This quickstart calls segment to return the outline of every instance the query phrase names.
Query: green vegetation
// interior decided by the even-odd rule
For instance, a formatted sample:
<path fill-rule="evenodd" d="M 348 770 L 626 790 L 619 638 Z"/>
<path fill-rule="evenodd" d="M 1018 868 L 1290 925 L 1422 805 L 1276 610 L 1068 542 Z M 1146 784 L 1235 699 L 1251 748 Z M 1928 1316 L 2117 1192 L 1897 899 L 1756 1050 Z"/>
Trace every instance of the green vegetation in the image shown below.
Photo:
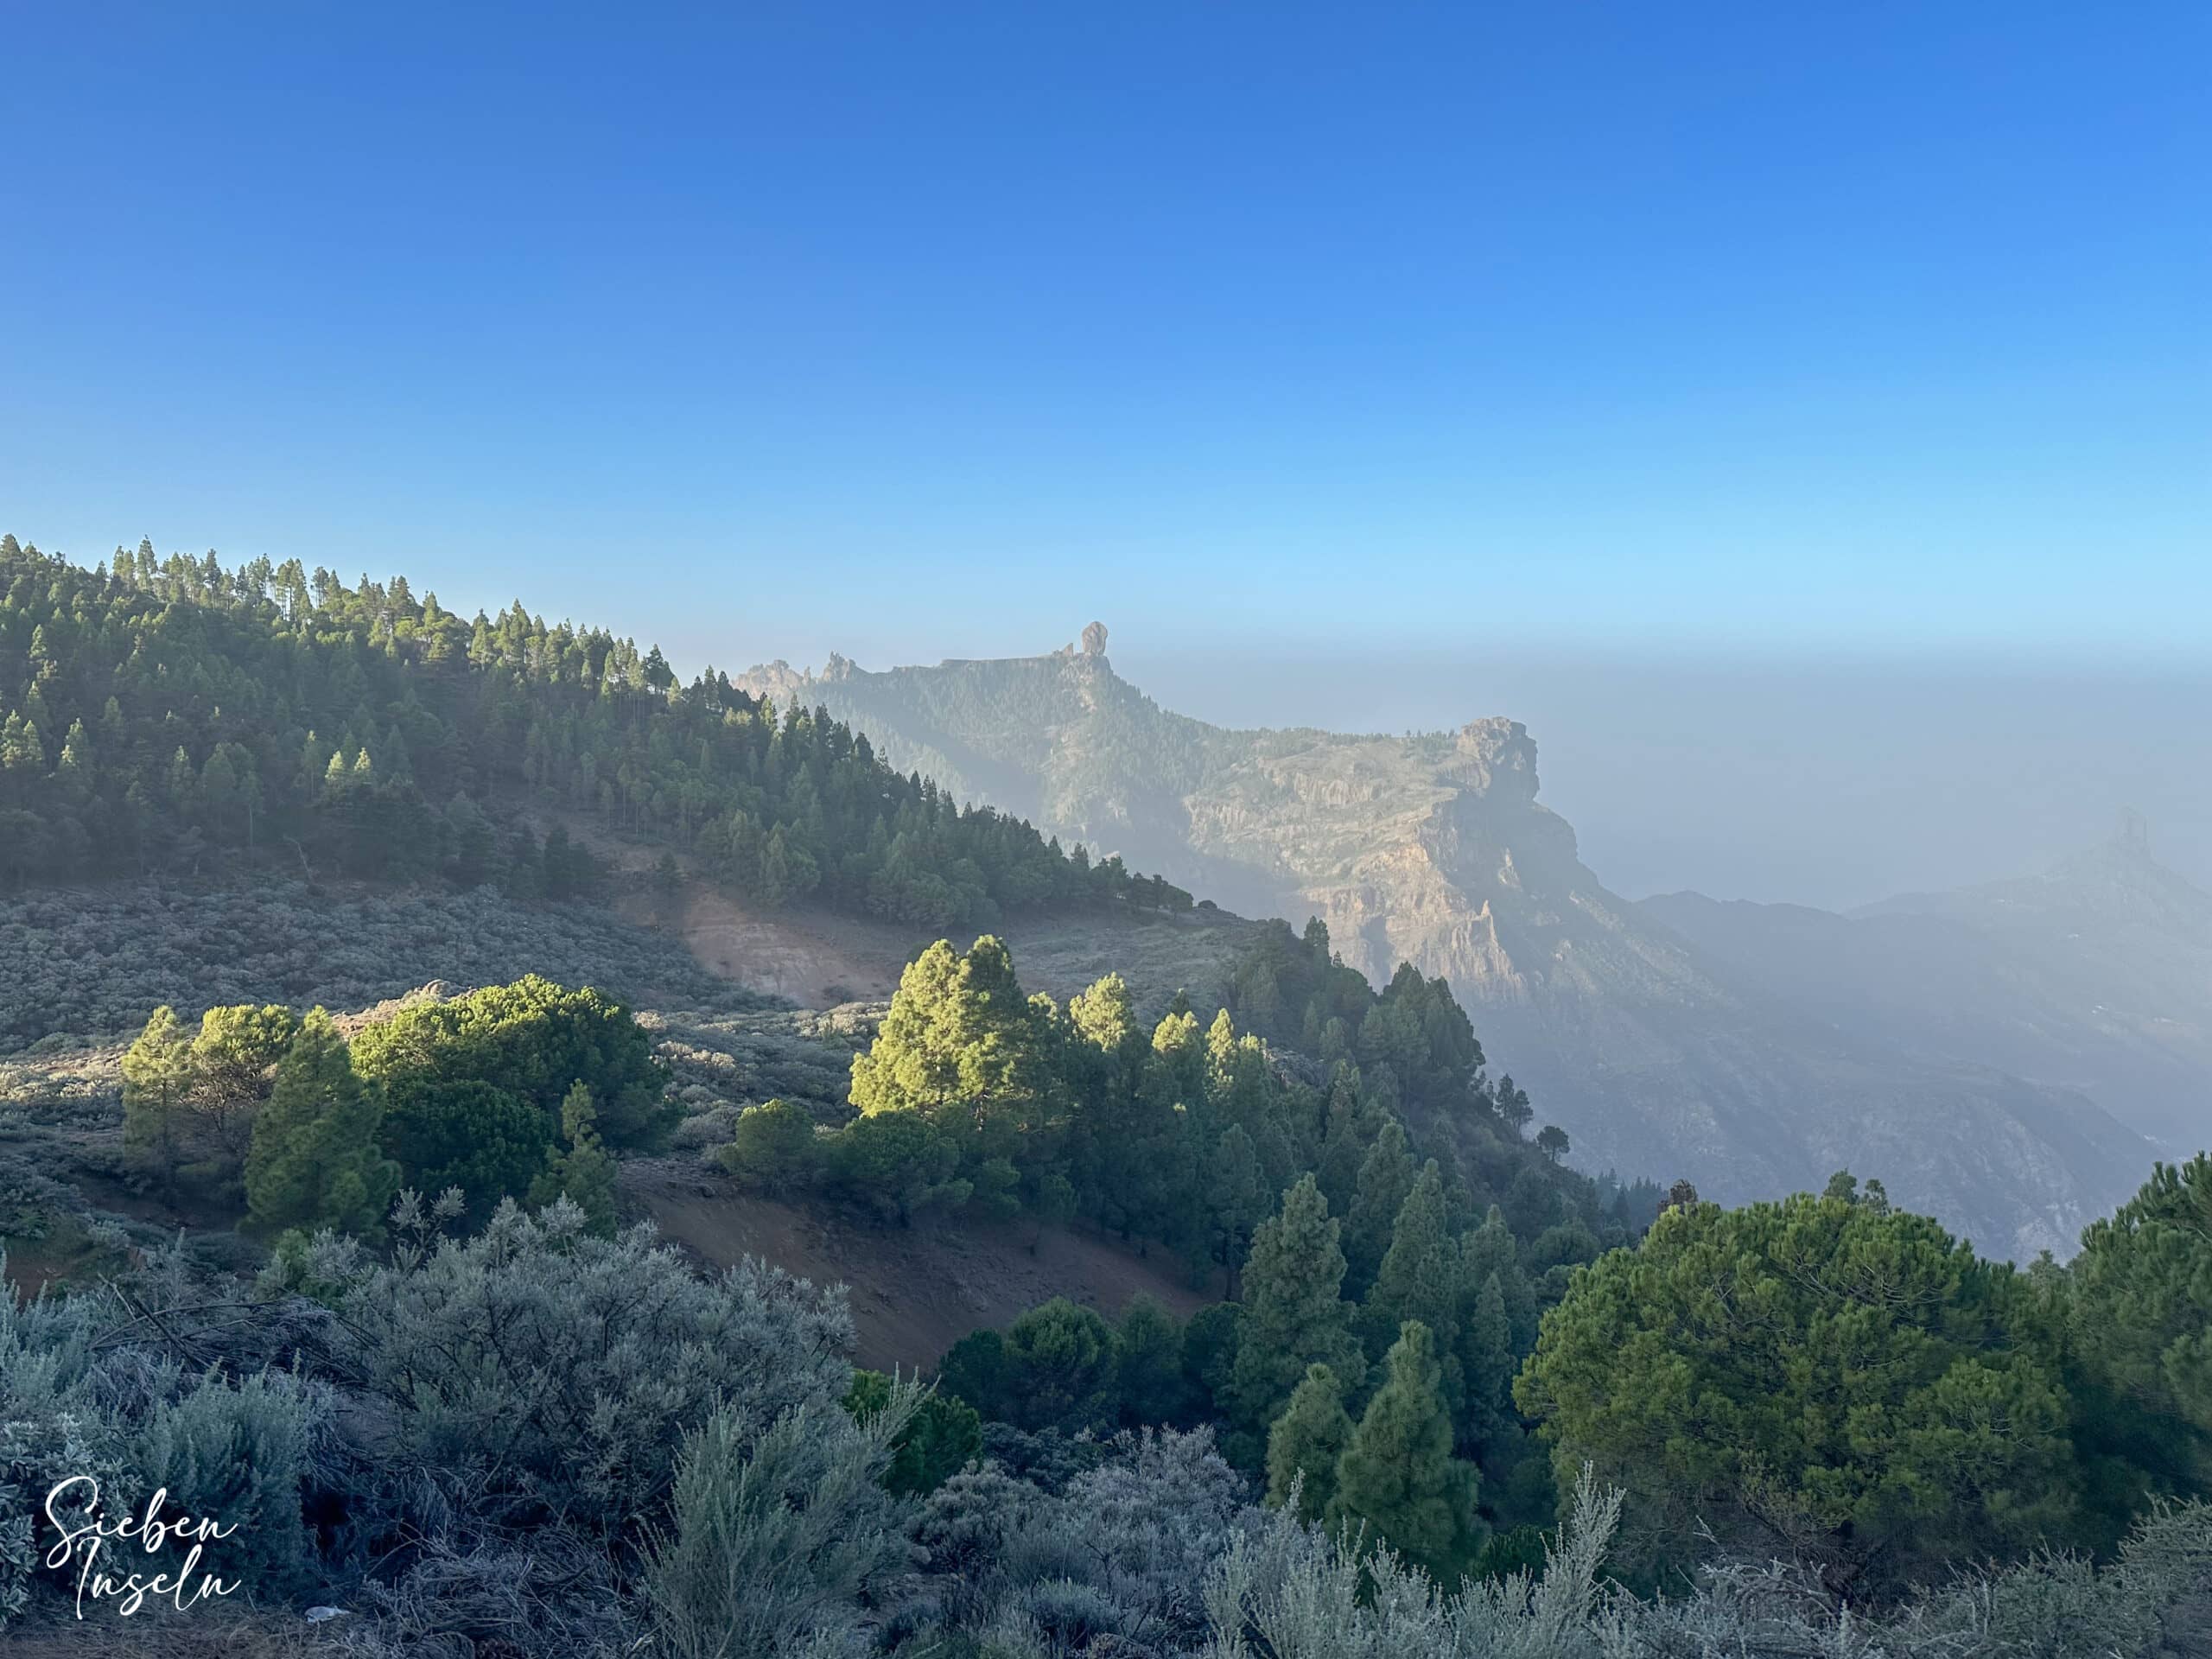
<path fill-rule="evenodd" d="M 429 1194 L 458 1190 L 467 1215 L 480 1224 L 511 1196 L 542 1208 L 565 1196 L 601 1235 L 614 1228 L 614 1162 L 601 1102 L 613 1103 L 613 1147 L 658 1146 L 683 1113 L 648 1033 L 625 1008 L 594 990 L 572 990 L 531 976 L 445 1001 L 414 1001 L 345 1037 L 321 1007 L 297 1022 L 281 1007 L 220 1007 L 207 1010 L 194 1037 L 165 1005 L 122 1057 L 125 1162 L 175 1200 L 183 1187 L 219 1207 L 241 1198 L 252 1228 L 269 1236 L 296 1228 L 372 1232 L 400 1182 Z"/>
<path fill-rule="evenodd" d="M 958 1401 L 847 1363 L 852 1329 L 842 1300 L 754 1263 L 703 1278 L 644 1230 L 599 1238 L 566 1201 L 534 1217 L 508 1203 L 476 1234 L 448 1233 L 410 1197 L 395 1206 L 383 1249 L 327 1234 L 288 1255 L 251 1296 L 171 1248 L 77 1294 L 0 1307 L 0 1620 L 10 1638 L 71 1618 L 73 1574 L 48 1565 L 32 1503 L 64 1476 L 92 1472 L 118 1493 L 167 1486 L 173 1507 L 241 1522 L 205 1563 L 252 1586 L 257 1608 L 233 1615 L 295 1652 L 301 1605 L 344 1604 L 343 1652 L 396 1659 L 436 1630 L 534 1659 L 640 1652 L 1076 1659 L 1452 1659 L 1496 1652 L 1541 1659 L 1803 1658 L 2006 1659 L 2030 1653 L 2180 1659 L 2201 1634 L 2212 1587 L 2212 1509 L 2192 1497 L 2145 1510 L 2103 1560 L 2012 1545 L 1882 1592 L 1871 1575 L 1848 1593 L 1803 1560 L 1719 1543 L 1661 1599 L 1638 1599 L 1611 1576 L 1623 1499 L 1580 1471 L 1556 1535 L 1503 1536 L 1478 1551 L 1472 1471 L 1453 1455 L 1438 1347 L 1418 1323 L 1403 1327 L 1355 1425 L 1325 1368 L 1312 1367 L 1274 1431 L 1273 1509 L 1216 1453 L 1209 1432 L 1167 1428 L 1068 1442 L 984 1426 Z M 1009 1350 L 1015 1382 L 1059 1378 L 1052 1418 L 1103 1420 L 1099 1321 L 1063 1304 L 1033 1318 Z M 1157 1373 L 1148 1316 L 1113 1332 L 1116 1377 Z M 1676 1211 L 1643 1249 L 1663 1255 L 1715 1216 Z M 1184 1331 L 1185 1354 L 1203 1372 L 1217 1352 L 1216 1309 Z M 1570 1326 L 1604 1264 L 1579 1274 L 1554 1319 Z M 2077 1293 L 2056 1268 L 2037 1288 L 2056 1307 Z M 1893 1218 L 1825 1216 L 1833 1229 Z M 1835 1380 L 1832 1350 L 1805 1363 Z M 1863 1209 L 1841 1196 L 1797 1204 Z"/>
<path fill-rule="evenodd" d="M 1268 1502 L 1278 1507 L 1290 1503 L 1295 1493 L 1299 1516 L 1307 1522 L 1318 1521 L 1334 1509 L 1339 1462 L 1354 1428 L 1344 1408 L 1343 1384 L 1326 1364 L 1312 1365 L 1270 1427 L 1267 1453 Z"/>
<path fill-rule="evenodd" d="M 1371 1544 L 1383 1544 L 1445 1586 L 1454 1586 L 1473 1565 L 1483 1532 L 1475 1513 L 1477 1471 L 1452 1455 L 1452 1428 L 1443 1402 L 1433 1337 L 1425 1325 L 1408 1320 L 1387 1358 L 1385 1380 L 1354 1429 L 1339 1460 L 1325 1518 L 1338 1529 L 1354 1531 Z"/>
<path fill-rule="evenodd" d="M 925 1497 L 981 1456 L 982 1449 L 982 1424 L 976 1411 L 960 1400 L 938 1391 L 922 1395 L 890 1440 L 891 1457 L 882 1481 L 893 1492 Z M 893 1406 L 899 1383 L 881 1372 L 857 1370 L 842 1402 L 846 1410 L 864 1425 Z"/>
<path fill-rule="evenodd" d="M 2007 1268 L 1981 1262 L 1932 1222 L 1832 1185 L 1829 1194 L 1726 1211 L 1708 1204 L 1669 1211 L 1636 1250 L 1613 1253 L 1582 1274 L 1562 1304 L 1550 1313 L 1516 1395 L 1553 1441 L 1562 1471 L 1590 1461 L 1624 1486 L 1654 1529 L 1671 1532 L 1700 1518 L 1744 1542 L 1815 1560 L 1838 1590 L 1854 1590 L 1871 1570 L 1912 1575 L 1950 1560 L 2024 1554 L 2038 1541 L 2078 1535 L 2080 1493 L 2058 1354 L 2026 1283 Z"/>
<path fill-rule="evenodd" d="M 1309 1173 L 1334 1215 L 1351 1208 L 1377 1273 L 1403 1198 L 1417 1186 L 1442 1247 L 1496 1201 L 1545 1239 L 1543 1266 L 1563 1268 L 1628 1235 L 1643 1196 L 1575 1176 L 1522 1140 L 1511 1112 L 1526 1096 L 1481 1075 L 1482 1052 L 1446 988 L 1405 969 L 1379 995 L 1329 957 L 1326 933 L 1315 925 L 1302 940 L 1280 926 L 1264 931 L 1239 985 L 1267 976 L 1278 1019 L 1344 1039 L 1323 1087 L 1220 1009 L 1206 1027 L 1179 997 L 1147 1030 L 1125 980 L 1110 973 L 1061 1006 L 1023 989 L 1006 945 L 987 935 L 964 953 L 939 940 L 910 963 L 871 1045 L 853 1060 L 849 1120 L 814 1134 L 788 1103 L 768 1102 L 745 1113 L 719 1158 L 734 1173 L 770 1192 L 821 1186 L 909 1225 L 931 1212 L 969 1208 L 989 1216 L 1087 1217 L 1127 1238 L 1165 1244 L 1197 1274 L 1241 1274 L 1276 1194 Z M 1409 1120 L 1450 1163 L 1417 1183 L 1408 1149 Z M 1420 1270 L 1408 1253 L 1393 1270 L 1395 1283 Z M 1280 1382 L 1283 1397 L 1304 1370 L 1302 1358 Z"/>
<path fill-rule="evenodd" d="M 579 1079 L 589 1084 L 601 1133 L 616 1147 L 647 1147 L 663 1141 L 680 1113 L 663 1097 L 668 1077 L 652 1056 L 650 1039 L 625 1008 L 594 989 L 569 989 L 533 974 L 508 985 L 485 988 L 452 999 L 407 1007 L 358 1033 L 354 1044 L 357 1064 L 398 1103 L 436 1086 L 468 1084 L 487 1086 L 535 1110 L 541 1120 L 540 1146 L 552 1144 L 569 1092 Z"/>
<path fill-rule="evenodd" d="M 0 543 L 0 877 L 147 871 L 138 886 L 0 904 L 0 1039 L 33 1050 L 0 1073 L 0 1240 L 73 1288 L 0 1305 L 0 1622 L 67 1617 L 69 1574 L 47 1565 L 35 1500 L 68 1473 L 243 1524 L 209 1564 L 250 1582 L 271 1639 L 296 1646 L 309 1598 L 347 1611 L 310 1650 L 980 1659 L 1419 1659 L 1509 1652 L 1535 1659 L 2179 1654 L 2212 1616 L 2212 1163 L 2164 1167 L 2063 1266 L 1992 1264 L 1868 1182 L 1735 1211 L 1577 1174 L 1441 982 L 1402 967 L 1380 993 L 1338 960 L 1321 925 L 1243 929 L 1217 1007 L 1100 970 L 1065 1004 L 1027 991 L 1001 938 L 923 950 L 883 1014 L 762 1009 L 600 915 L 544 908 L 606 879 L 547 815 L 660 841 L 762 904 L 803 898 L 937 926 L 1041 906 L 1179 908 L 1182 897 L 885 770 L 845 728 L 758 704 L 715 674 L 680 689 L 652 653 L 513 613 L 466 626 L 405 588 L 143 557 L 91 574 Z M 931 1386 L 855 1369 L 844 1300 L 753 1262 L 711 1276 L 617 1220 L 618 1154 L 694 1148 L 767 1193 L 820 1195 L 916 1228 L 967 1215 L 1103 1228 L 1226 1294 L 1185 1321 L 1140 1297 L 1116 1319 L 1059 1298 L 954 1345 Z M 39 1154 L 64 1147 L 69 1169 L 249 1232 L 97 1220 Z M 311 872 L 257 896 L 190 889 L 188 874 L 275 861 Z M 330 872 L 442 880 L 436 895 L 332 889 Z M 478 987 L 333 1017 L 446 976 Z"/>
<path fill-rule="evenodd" d="M 541 841 L 512 806 L 572 810 L 611 830 L 687 849 L 741 894 L 772 907 L 810 896 L 830 906 L 931 926 L 986 925 L 1007 911 L 1108 903 L 1187 909 L 1187 893 L 1044 840 L 1026 823 L 987 808 L 963 808 L 929 781 L 891 772 L 849 728 L 795 707 L 780 715 L 711 671 L 681 687 L 656 649 L 511 610 L 464 622 L 399 577 L 348 588 L 327 571 L 258 560 L 229 571 L 214 558 L 157 560 L 149 543 L 91 572 L 20 545 L 0 536 L 0 878 L 12 881 L 283 861 L 352 874 L 443 879 L 463 889 L 493 881 L 519 896 L 569 897 L 594 884 L 594 868 L 557 823 Z"/>
<path fill-rule="evenodd" d="M 2139 1462 L 2171 1471 L 2177 1484 L 2212 1489 L 2212 1157 L 2202 1153 L 2178 1167 L 2160 1164 L 2140 1192 L 2110 1217 L 2093 1224 L 2084 1235 L 2082 1250 L 2065 1275 L 2076 1363 L 2101 1406 L 2092 1418 L 2115 1438 L 2117 1455 Z"/>
<path fill-rule="evenodd" d="M 345 1041 L 327 1014 L 319 1008 L 309 1013 L 277 1063 L 270 1097 L 255 1116 L 243 1173 L 249 1218 L 256 1230 L 272 1235 L 290 1229 L 331 1229 L 347 1233 L 369 1233 L 378 1227 L 400 1180 L 400 1167 L 384 1154 L 378 1141 L 383 1114 L 380 1092 L 358 1077 Z"/>

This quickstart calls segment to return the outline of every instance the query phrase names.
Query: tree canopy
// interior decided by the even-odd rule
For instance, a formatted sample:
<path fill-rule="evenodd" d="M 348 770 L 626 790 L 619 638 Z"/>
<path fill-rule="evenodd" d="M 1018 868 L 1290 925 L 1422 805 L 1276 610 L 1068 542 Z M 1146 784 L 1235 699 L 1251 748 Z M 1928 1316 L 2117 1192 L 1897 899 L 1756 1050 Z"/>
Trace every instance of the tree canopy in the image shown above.
<path fill-rule="evenodd" d="M 157 557 L 149 543 L 90 571 L 0 537 L 0 880 L 60 879 L 117 870 L 199 870 L 273 859 L 346 874 L 501 883 L 523 894 L 564 897 L 592 884 L 594 868 L 561 817 L 682 849 L 748 900 L 772 906 L 804 899 L 931 927 L 985 926 L 1010 911 L 1107 904 L 1187 909 L 1187 893 L 1044 839 L 1027 823 L 986 807 L 963 807 L 922 777 L 891 772 L 862 736 L 817 710 L 777 710 L 710 668 L 682 686 L 658 652 L 588 626 L 548 625 L 518 602 L 497 615 L 461 619 L 401 577 L 349 583 L 300 563 Z M 555 820 L 542 842 L 518 807 Z"/>
<path fill-rule="evenodd" d="M 1839 1589 L 1931 1560 L 2006 1553 L 2073 1538 L 2080 1489 L 2060 1361 L 2025 1281 L 2009 1267 L 1984 1262 L 1930 1219 L 1832 1192 L 1728 1210 L 1707 1203 L 1669 1209 L 1636 1249 L 1613 1251 L 1576 1274 L 1564 1300 L 1549 1312 L 1515 1392 L 1571 1473 L 1586 1459 L 1625 1487 L 1651 1527 L 1678 1529 L 1703 1516 L 1760 1546 L 1816 1558 Z"/>

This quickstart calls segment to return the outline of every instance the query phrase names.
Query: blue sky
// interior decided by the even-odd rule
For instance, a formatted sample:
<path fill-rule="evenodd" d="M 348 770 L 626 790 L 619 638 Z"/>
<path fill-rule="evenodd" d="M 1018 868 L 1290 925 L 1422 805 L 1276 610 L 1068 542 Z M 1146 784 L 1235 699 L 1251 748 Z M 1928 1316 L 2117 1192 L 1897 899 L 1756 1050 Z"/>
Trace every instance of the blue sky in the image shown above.
<path fill-rule="evenodd" d="M 1776 3 L 1728 5 L 744 7 L 11 7 L 0 197 L 0 526 L 90 559 L 122 541 L 410 574 L 463 608 L 511 598 L 663 640 L 685 665 L 845 651 L 874 662 L 1050 648 L 1096 613 L 1155 652 L 1279 641 L 1476 652 L 1495 646 L 1695 657 L 1874 653 L 2202 659 L 2212 645 L 2212 7 Z"/>

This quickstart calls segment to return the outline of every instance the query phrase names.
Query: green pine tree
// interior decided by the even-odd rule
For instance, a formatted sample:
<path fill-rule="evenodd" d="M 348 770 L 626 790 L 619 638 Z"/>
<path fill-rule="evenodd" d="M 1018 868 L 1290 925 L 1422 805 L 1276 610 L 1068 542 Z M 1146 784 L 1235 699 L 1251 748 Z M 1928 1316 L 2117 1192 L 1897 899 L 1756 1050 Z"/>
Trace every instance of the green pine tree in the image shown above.
<path fill-rule="evenodd" d="M 1354 1429 L 1344 1408 L 1343 1384 L 1327 1365 L 1311 1365 L 1269 1432 L 1267 1448 L 1268 1503 L 1277 1508 L 1288 1502 L 1294 1485 L 1299 1492 L 1299 1518 L 1310 1523 L 1324 1517 L 1336 1497 L 1338 1465 Z"/>
<path fill-rule="evenodd" d="M 311 1010 L 277 1067 L 270 1098 L 256 1116 L 246 1160 L 245 1179 L 250 1224 L 270 1234 L 296 1227 L 371 1235 L 378 1228 L 398 1183 L 398 1167 L 383 1154 L 379 1144 L 381 1098 L 356 1076 L 346 1043 L 325 1009 Z"/>
<path fill-rule="evenodd" d="M 589 1087 L 579 1079 L 563 1098 L 561 1117 L 563 1147 L 551 1157 L 544 1172 L 533 1182 L 529 1197 L 532 1207 L 541 1207 L 565 1196 L 583 1211 L 591 1231 L 604 1236 L 613 1236 L 616 1226 L 615 1160 L 604 1146 L 597 1129 L 597 1109 Z"/>
<path fill-rule="evenodd" d="M 1363 1376 L 1365 1362 L 1351 1331 L 1351 1309 L 1340 1297 L 1345 1263 L 1339 1245 L 1339 1225 L 1310 1173 L 1286 1193 L 1281 1211 L 1257 1229 L 1247 1261 L 1240 1344 L 1230 1385 L 1236 1431 L 1230 1438 L 1231 1450 L 1249 1467 L 1263 1455 L 1265 1433 L 1312 1364 L 1323 1363 L 1342 1376 Z"/>
<path fill-rule="evenodd" d="M 1495 1271 L 1487 1274 L 1471 1298 L 1459 1332 L 1458 1355 L 1465 1383 L 1465 1403 L 1459 1415 L 1462 1444 L 1491 1456 L 1516 1435 L 1510 1392 L 1517 1364 L 1501 1280 Z"/>
<path fill-rule="evenodd" d="M 1384 1123 L 1361 1166 L 1351 1205 L 1345 1220 L 1344 1248 L 1348 1263 L 1347 1294 L 1363 1297 L 1374 1282 L 1384 1255 L 1391 1245 L 1393 1224 L 1414 1185 L 1416 1173 L 1402 1125 L 1394 1120 Z"/>
<path fill-rule="evenodd" d="M 1473 1465 L 1452 1458 L 1452 1431 L 1444 1402 L 1433 1337 L 1427 1326 L 1409 1320 L 1387 1357 L 1387 1378 L 1353 1431 L 1338 1465 L 1337 1489 L 1326 1517 L 1332 1526 L 1363 1527 L 1366 1542 L 1385 1544 L 1408 1562 L 1424 1568 L 1446 1591 L 1455 1589 L 1481 1546 L 1484 1529 L 1475 1513 L 1478 1477 Z"/>
<path fill-rule="evenodd" d="M 165 1005 L 156 1009 L 122 1059 L 124 1154 L 134 1167 L 155 1179 L 170 1198 L 175 1198 L 178 1166 L 182 1155 L 184 1118 L 195 1079 L 190 1039 L 172 1007 Z"/>
<path fill-rule="evenodd" d="M 1183 1370 L 1184 1331 L 1165 1304 L 1146 1293 L 1138 1293 L 1128 1304 L 1115 1331 L 1116 1378 L 1123 1424 L 1132 1427 L 1182 1423 L 1195 1404 Z"/>
<path fill-rule="evenodd" d="M 1448 1342 L 1456 1332 L 1458 1249 L 1447 1230 L 1447 1212 L 1440 1165 L 1432 1159 L 1426 1163 L 1395 1217 L 1390 1241 L 1362 1313 L 1362 1325 L 1370 1356 L 1379 1360 L 1396 1339 L 1401 1325 L 1416 1320 Z"/>

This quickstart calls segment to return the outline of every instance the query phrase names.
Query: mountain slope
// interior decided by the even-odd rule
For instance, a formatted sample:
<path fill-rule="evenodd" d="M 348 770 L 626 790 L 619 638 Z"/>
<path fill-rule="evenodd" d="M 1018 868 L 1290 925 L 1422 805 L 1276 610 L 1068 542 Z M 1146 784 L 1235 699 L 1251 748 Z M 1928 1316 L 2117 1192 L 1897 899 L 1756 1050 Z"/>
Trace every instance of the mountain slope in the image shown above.
<path fill-rule="evenodd" d="M 1643 908 L 1694 944 L 1706 961 L 1738 985 L 1756 984 L 1800 1008 L 1815 1007 L 1915 1052 L 1961 1058 L 2044 1083 L 2090 1093 L 2163 1149 L 2183 1157 L 2212 1141 L 2212 898 L 2157 862 L 2139 831 L 2077 855 L 2040 875 L 1946 893 L 1904 896 L 1843 916 L 1804 907 L 1717 902 L 1688 893 L 1646 900 Z"/>
<path fill-rule="evenodd" d="M 817 677 L 772 664 L 738 681 L 753 695 L 819 705 L 866 733 L 887 762 L 1009 810 L 1248 914 L 1320 915 L 1346 961 L 1380 979 L 1401 959 L 1446 979 L 1473 1018 L 1495 1069 L 1509 1070 L 1573 1136 L 1578 1163 L 1660 1176 L 1689 1173 L 1709 1195 L 1730 1200 L 1813 1185 L 1841 1165 L 1884 1178 L 1899 1201 L 1931 1210 L 1999 1254 L 2069 1249 L 2080 1227 L 2138 1182 L 2151 1149 L 2079 1091 L 2023 1081 L 1998 1067 L 1900 1044 L 1780 997 L 1661 918 L 1611 893 L 1580 860 L 1573 828 L 1539 801 L 1535 746 L 1519 722 L 1487 718 L 1442 734 L 1353 736 L 1309 730 L 1229 730 L 1168 712 L 1116 674 L 1095 626 L 1084 645 L 1036 658 L 867 671 L 838 657 Z"/>

